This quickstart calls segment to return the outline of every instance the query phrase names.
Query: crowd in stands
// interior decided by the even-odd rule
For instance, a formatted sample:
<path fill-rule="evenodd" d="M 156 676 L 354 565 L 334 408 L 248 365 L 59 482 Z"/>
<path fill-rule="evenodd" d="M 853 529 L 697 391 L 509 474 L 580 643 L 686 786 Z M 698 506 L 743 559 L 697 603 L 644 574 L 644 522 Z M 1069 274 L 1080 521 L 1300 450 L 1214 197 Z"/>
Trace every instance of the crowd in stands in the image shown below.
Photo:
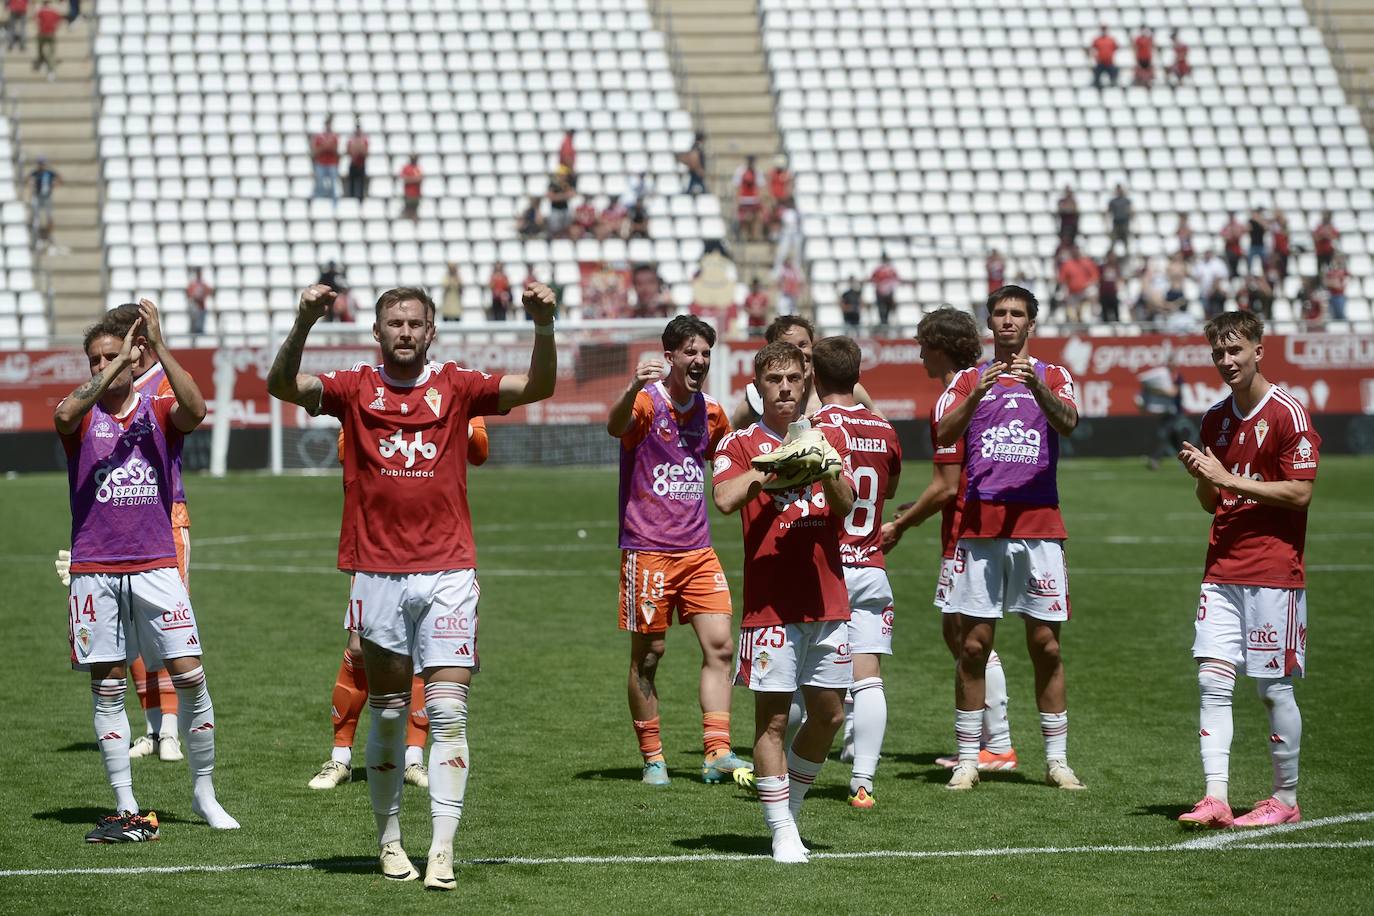
<path fill-rule="evenodd" d="M 1118 44 L 1107 25 L 1102 24 L 1099 35 L 1089 44 L 1088 53 L 1093 62 L 1092 81 L 1094 88 L 1101 90 L 1106 85 L 1117 86 L 1121 70 L 1116 63 Z M 1152 29 L 1143 26 L 1131 40 L 1134 62 L 1131 79 L 1131 85 L 1149 88 L 1156 80 L 1155 41 Z M 1163 70 L 1170 85 L 1178 86 L 1190 76 L 1189 49 L 1177 31 L 1170 33 L 1171 61 Z"/>

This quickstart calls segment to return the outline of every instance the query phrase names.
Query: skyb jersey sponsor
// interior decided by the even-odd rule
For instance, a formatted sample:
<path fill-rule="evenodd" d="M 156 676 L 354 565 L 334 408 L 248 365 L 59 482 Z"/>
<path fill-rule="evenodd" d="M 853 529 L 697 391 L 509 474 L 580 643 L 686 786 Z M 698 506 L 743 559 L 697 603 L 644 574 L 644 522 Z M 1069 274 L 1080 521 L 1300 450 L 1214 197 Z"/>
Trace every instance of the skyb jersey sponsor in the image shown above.
<path fill-rule="evenodd" d="M 182 442 L 182 434 L 170 423 L 175 399 L 136 394 L 133 407 L 122 417 L 111 415 L 96 403 L 86 415 L 76 433 L 61 437 L 67 455 L 72 518 L 72 573 L 129 572 L 175 565 L 175 547 L 171 530 L 171 468 Z"/>
<path fill-rule="evenodd" d="M 497 413 L 499 377 L 447 363 L 427 365 L 417 381 L 404 382 L 388 378 L 381 367 L 363 364 L 324 375 L 321 411 L 341 419 L 343 426 L 344 509 L 339 542 L 339 568 L 351 572 L 412 573 L 474 568 L 476 562 L 467 497 L 466 462 L 469 417 Z"/>
<path fill-rule="evenodd" d="M 849 620 L 850 610 L 839 545 L 845 519 L 830 512 L 822 485 L 816 482 L 806 487 L 777 491 L 764 491 L 740 509 L 744 538 L 744 608 L 741 626 L 747 628 L 831 620 Z M 753 457 L 771 452 L 783 439 L 760 422 L 727 436 L 720 444 L 712 469 L 717 486 L 749 471 Z M 834 427 L 819 427 L 844 461 L 843 481 L 854 487 L 849 450 L 842 431 Z"/>
<path fill-rule="evenodd" d="M 1281 388 L 1273 384 L 1248 416 L 1240 415 L 1230 395 L 1212 408 L 1203 417 L 1200 436 L 1202 446 L 1210 448 L 1222 465 L 1234 475 L 1260 481 L 1309 480 L 1316 479 L 1321 441 L 1302 405 Z M 1205 582 L 1292 588 L 1305 588 L 1304 553 L 1307 511 L 1265 505 L 1222 488 L 1213 522 L 1206 562 Z"/>
<path fill-rule="evenodd" d="M 818 427 L 833 426 L 842 432 L 850 449 L 850 459 L 855 488 L 854 506 L 843 524 L 840 547 L 844 566 L 884 568 L 885 563 L 881 545 L 881 530 L 884 506 L 891 484 L 901 473 L 901 453 L 897 434 L 888 422 L 863 406 L 845 407 L 827 405 L 816 413 L 814 419 Z"/>

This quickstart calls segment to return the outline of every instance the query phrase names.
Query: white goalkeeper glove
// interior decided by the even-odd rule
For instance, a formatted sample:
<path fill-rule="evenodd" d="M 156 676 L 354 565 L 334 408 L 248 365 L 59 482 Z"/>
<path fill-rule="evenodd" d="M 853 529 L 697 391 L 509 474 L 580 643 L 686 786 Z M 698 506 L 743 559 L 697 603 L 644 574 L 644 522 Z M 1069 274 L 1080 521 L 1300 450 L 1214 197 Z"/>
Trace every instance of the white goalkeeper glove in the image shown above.
<path fill-rule="evenodd" d="M 57 554 L 57 558 L 54 563 L 57 575 L 63 586 L 70 586 L 71 578 L 70 574 L 71 558 L 71 554 L 70 550 L 64 549 L 60 549 Z"/>

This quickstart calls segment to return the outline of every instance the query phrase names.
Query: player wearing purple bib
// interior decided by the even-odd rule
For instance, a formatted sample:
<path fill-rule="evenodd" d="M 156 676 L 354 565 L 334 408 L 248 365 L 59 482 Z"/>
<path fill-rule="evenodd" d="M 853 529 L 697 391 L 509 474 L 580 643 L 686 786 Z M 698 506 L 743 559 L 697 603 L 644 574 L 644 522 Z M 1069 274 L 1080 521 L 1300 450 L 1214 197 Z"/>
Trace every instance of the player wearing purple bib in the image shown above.
<path fill-rule="evenodd" d="M 154 670 L 166 664 L 179 697 L 178 721 L 193 779 L 193 811 L 217 829 L 232 829 L 240 826 L 217 802 L 213 785 L 215 721 L 200 659 L 202 648 L 189 597 L 177 571 L 171 519 L 174 468 L 184 437 L 205 418 L 205 402 L 196 384 L 165 347 L 155 305 L 146 299 L 139 302 L 140 318 L 121 338 L 108 317 L 87 331 L 84 343 L 93 377 L 58 404 L 53 420 L 68 457 L 71 511 L 73 516 L 69 626 L 74 662 L 90 671 L 94 703 L 94 728 L 116 802 L 117 813 L 101 819 L 86 841 L 104 843 L 151 840 L 159 837 L 156 815 L 141 816 L 132 789 L 129 759 L 130 727 L 124 704 L 126 663 L 140 653 Z M 142 351 L 135 341 L 141 330 L 166 370 L 175 397 L 150 397 L 135 390 L 131 372 Z"/>

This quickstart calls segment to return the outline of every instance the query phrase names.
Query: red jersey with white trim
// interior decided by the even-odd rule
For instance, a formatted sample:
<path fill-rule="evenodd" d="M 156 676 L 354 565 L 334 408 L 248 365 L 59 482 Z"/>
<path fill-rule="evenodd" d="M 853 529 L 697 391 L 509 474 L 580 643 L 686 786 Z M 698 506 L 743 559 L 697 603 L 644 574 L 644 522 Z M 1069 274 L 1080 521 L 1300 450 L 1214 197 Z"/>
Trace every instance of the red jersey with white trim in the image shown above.
<path fill-rule="evenodd" d="M 842 563 L 848 567 L 885 567 L 881 533 L 884 506 L 891 482 L 901 474 L 901 451 L 897 435 L 890 423 L 862 405 L 851 407 L 825 405 L 813 417 L 817 427 L 832 426 L 841 430 L 850 449 L 850 459 L 855 488 L 854 506 L 843 524 L 840 545 Z"/>
<path fill-rule="evenodd" d="M 966 495 L 955 530 L 957 538 L 1044 539 L 1067 539 L 1067 533 L 1060 511 L 1056 492 L 1052 502 L 1047 501 L 1049 491 L 1054 489 L 1058 455 L 1058 437 L 1026 385 L 1006 376 L 997 379 L 976 410 L 963 437 L 965 441 L 965 482 L 961 488 Z M 1038 498 L 1030 501 L 978 498 L 968 480 L 969 442 L 976 438 L 978 450 L 999 454 L 998 445 L 1010 441 L 1015 451 L 1017 435 L 1030 425 L 1038 427 L 1035 432 L 1048 445 L 1047 472 L 1011 488 Z M 984 364 L 959 371 L 935 406 L 936 423 L 970 395 L 978 382 Z M 1068 369 L 1032 359 L 1032 364 L 1052 394 L 1078 410 L 1074 384 Z M 1005 430 L 998 425 L 1002 410 L 1019 411 L 1019 402 L 1027 403 L 1029 419 L 1024 425 L 1020 419 L 1012 421 Z M 1008 463 L 1009 473 L 1016 473 L 1017 465 Z M 1023 424 L 1014 430 L 1009 428 L 1017 424 Z"/>
<path fill-rule="evenodd" d="M 955 443 L 949 446 L 939 446 L 937 439 L 937 425 L 936 408 L 932 407 L 930 414 L 930 435 L 933 451 L 933 463 L 937 465 L 958 465 L 960 469 L 957 490 L 954 497 L 947 502 L 942 510 L 941 536 L 942 558 L 954 559 L 958 537 L 957 533 L 964 504 L 966 484 L 964 437 L 960 437 Z"/>
<path fill-rule="evenodd" d="M 850 608 L 840 554 L 840 537 L 845 519 L 829 511 L 821 483 L 814 483 L 804 488 L 761 493 L 740 509 L 744 538 L 744 607 L 741 624 L 745 628 L 831 620 L 849 620 Z M 718 446 L 713 465 L 713 479 L 715 487 L 750 470 L 753 457 L 771 452 L 783 439 L 760 422 L 728 435 Z M 853 487 L 849 452 L 842 432 L 832 426 L 821 430 L 845 462 L 844 481 Z"/>
<path fill-rule="evenodd" d="M 1230 395 L 1212 408 L 1203 417 L 1200 440 L 1231 473 L 1261 481 L 1316 480 L 1321 437 L 1316 433 L 1303 406 L 1281 387 L 1273 384 L 1247 418 L 1239 413 Z M 1210 536 L 1203 582 L 1286 588 L 1305 588 L 1304 552 L 1307 512 L 1262 504 L 1221 488 Z"/>
<path fill-rule="evenodd" d="M 363 364 L 320 376 L 324 387 L 320 411 L 339 418 L 343 425 L 344 508 L 339 543 L 339 569 L 352 572 L 393 573 L 435 572 L 476 567 L 466 482 L 469 417 L 498 413 L 499 377 L 449 363 L 427 365 L 418 380 L 408 383 L 388 378 L 381 366 Z"/>

